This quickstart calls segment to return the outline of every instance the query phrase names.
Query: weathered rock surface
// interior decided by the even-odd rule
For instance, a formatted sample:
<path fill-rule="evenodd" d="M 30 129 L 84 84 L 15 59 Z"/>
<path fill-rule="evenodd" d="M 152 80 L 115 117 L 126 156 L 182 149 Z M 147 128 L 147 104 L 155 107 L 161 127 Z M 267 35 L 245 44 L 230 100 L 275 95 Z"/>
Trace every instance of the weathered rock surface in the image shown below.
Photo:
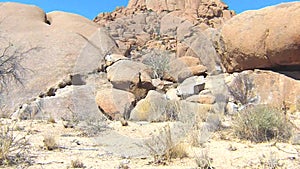
<path fill-rule="evenodd" d="M 28 104 L 23 104 L 21 109 L 17 111 L 13 114 L 13 118 L 28 119 L 47 119 L 52 118 L 56 120 L 61 120 L 62 118 L 66 120 L 85 120 L 99 118 L 103 117 L 102 113 L 99 111 L 98 107 L 95 102 L 94 90 L 96 90 L 91 86 L 84 85 L 86 86 L 68 86 L 64 88 L 57 91 L 55 96 L 42 98 L 39 98 Z"/>
<path fill-rule="evenodd" d="M 106 115 L 113 119 L 126 118 L 128 118 L 128 114 L 132 105 L 135 100 L 135 96 L 132 93 L 121 90 L 115 89 L 103 89 L 99 91 L 98 90 L 96 97 L 96 102 L 99 107 L 103 110 Z"/>
<path fill-rule="evenodd" d="M 95 28 L 99 27 L 98 26 L 97 24 L 92 22 L 88 19 L 79 15 L 65 12 L 58 11 L 54 11 L 54 12 L 47 13 L 47 20 L 51 26 L 52 30 L 54 27 L 55 29 L 68 30 L 66 31 L 77 33 L 82 35 L 88 38 L 95 34 Z"/>
<path fill-rule="evenodd" d="M 165 106 L 166 108 L 167 102 L 165 96 L 160 93 L 150 90 L 152 91 L 149 91 L 145 99 L 140 100 L 130 114 L 130 120 L 137 121 L 148 121 L 152 122 L 165 121 L 167 120 Z"/>
<path fill-rule="evenodd" d="M 148 75 L 149 70 L 148 66 L 142 63 L 128 60 L 121 60 L 111 66 L 107 68 L 107 77 L 109 81 L 113 84 L 114 88 L 124 90 L 129 90 L 133 88 L 133 86 L 151 86 L 151 78 L 149 74 Z"/>
<path fill-rule="evenodd" d="M 245 83 L 247 80 L 250 87 L 248 87 L 248 96 L 246 94 L 247 104 L 269 104 L 278 107 L 282 107 L 284 102 L 288 107 L 297 105 L 297 101 L 299 101 L 300 95 L 300 82 L 292 78 L 286 76 L 282 74 L 277 73 L 270 71 L 256 70 L 254 71 L 245 71 L 238 74 L 232 75 L 234 77 L 231 82 L 229 86 L 233 87 L 235 89 L 233 86 L 239 86 L 240 90 L 235 92 L 244 93 L 246 88 Z M 240 84 L 241 80 L 234 80 L 238 78 L 243 79 L 244 84 Z"/>
<path fill-rule="evenodd" d="M 55 12 L 50 15 L 52 19 L 53 27 L 47 20 L 47 16 L 40 8 L 33 6 L 14 3 L 1 3 L 0 7 L 1 13 L 0 12 L 1 42 L 1 50 L 9 45 L 9 43 L 14 44 L 9 49 L 6 54 L 10 55 L 15 54 L 17 63 L 22 67 L 20 78 L 22 84 L 11 81 L 1 93 L 1 103 L 2 111 L 11 113 L 16 110 L 22 105 L 29 102 L 33 99 L 38 97 L 42 93 L 51 93 L 52 87 L 57 85 L 60 81 L 70 76 L 78 73 L 84 75 L 93 72 L 99 68 L 99 64 L 107 51 L 112 49 L 115 44 L 103 30 L 99 30 L 99 26 L 88 20 L 76 15 Z M 95 46 L 90 43 L 78 33 L 85 35 L 92 35 L 94 30 L 98 37 L 91 38 L 91 41 L 101 40 L 106 43 L 99 43 Z M 72 19 L 76 24 L 73 24 L 66 20 L 64 23 L 63 18 Z M 85 29 L 81 29 L 77 25 L 85 25 Z"/>
<path fill-rule="evenodd" d="M 219 31 L 216 29 L 210 28 L 212 29 L 207 29 L 204 31 L 192 26 L 188 26 L 187 24 L 183 23 L 177 30 L 177 39 L 180 44 L 178 44 L 178 48 L 179 47 L 177 52 L 180 53 L 179 57 L 186 56 L 190 56 L 194 57 L 199 58 L 200 62 L 200 64 L 206 66 L 207 70 L 206 73 L 210 75 L 214 75 L 222 73 L 225 71 L 221 62 L 221 60 L 219 54 L 219 49 L 220 47 L 216 45 L 219 38 Z"/>
<path fill-rule="evenodd" d="M 194 95 L 189 97 L 185 100 L 187 101 L 194 102 L 202 104 L 214 104 L 216 99 L 215 96 L 211 95 Z"/>
<path fill-rule="evenodd" d="M 201 65 L 200 66 L 200 62 L 199 58 L 188 56 L 184 56 L 171 61 L 169 65 L 169 68 L 168 73 L 177 81 L 181 82 L 186 79 L 193 76 L 197 76 L 202 75 L 206 72 L 207 68 L 205 66 Z"/>
<path fill-rule="evenodd" d="M 179 96 L 186 97 L 196 94 L 197 94 L 202 90 L 204 89 L 205 83 L 205 78 L 202 76 L 195 76 L 188 78 L 181 83 L 177 88 L 177 93 Z"/>
<path fill-rule="evenodd" d="M 291 2 L 265 8 L 258 10 L 245 12 L 234 17 L 224 24 L 222 28 L 222 35 L 225 46 L 225 52 L 222 60 L 228 72 L 239 71 L 248 69 L 261 68 L 288 69 L 286 70 L 293 69 L 300 70 L 300 35 L 299 31 L 300 23 L 300 2 Z"/>
<path fill-rule="evenodd" d="M 177 120 L 188 124 L 192 126 L 198 120 L 200 120 L 195 117 L 199 116 L 204 117 L 211 109 L 212 105 L 205 105 L 201 104 L 182 101 L 167 100 L 166 96 L 160 93 L 150 90 L 146 98 L 139 101 L 136 106 L 131 112 L 130 116 L 130 120 L 138 121 L 161 122 L 171 120 Z"/>

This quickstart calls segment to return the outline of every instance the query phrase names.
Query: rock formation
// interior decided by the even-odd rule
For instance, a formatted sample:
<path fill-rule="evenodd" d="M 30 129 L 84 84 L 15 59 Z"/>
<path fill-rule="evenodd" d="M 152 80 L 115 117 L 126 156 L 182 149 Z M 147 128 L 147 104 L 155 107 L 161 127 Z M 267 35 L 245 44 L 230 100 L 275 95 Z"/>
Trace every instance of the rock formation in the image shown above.
<path fill-rule="evenodd" d="M 106 53 L 115 47 L 115 42 L 107 35 L 105 31 L 96 24 L 83 17 L 78 15 L 60 12 L 53 12 L 48 15 L 36 6 L 32 6 L 15 3 L 1 3 L 0 8 L 0 24 L 1 52 L 8 56 L 12 56 L 15 58 L 14 62 L 20 66 L 15 69 L 20 69 L 21 73 L 20 79 L 16 82 L 12 80 L 5 85 L 5 89 L 1 91 L 1 110 L 6 113 L 11 113 L 23 107 L 24 104 L 30 105 L 35 100 L 39 100 L 40 106 L 38 110 L 43 109 L 43 102 L 48 102 L 47 97 L 55 97 L 60 89 L 72 85 L 83 85 L 87 83 L 86 75 L 96 71 L 101 63 Z M 57 117 L 64 116 L 65 112 L 72 114 L 68 107 L 74 111 L 78 108 L 74 103 L 85 97 L 80 91 L 80 97 L 76 97 L 77 89 L 82 90 L 78 88 L 70 88 L 69 101 L 73 99 L 68 106 L 66 101 L 58 104 L 64 104 L 65 111 L 61 111 L 59 115 L 55 113 Z M 92 110 L 97 110 L 97 106 L 92 101 L 90 107 L 96 107 Z M 85 92 L 87 98 L 92 93 Z M 21 8 L 23 12 L 16 12 Z M 72 20 L 72 22 L 67 22 L 67 20 Z M 97 44 L 96 48 L 93 44 Z M 9 50 L 5 50 L 6 46 Z M 50 116 L 49 114 L 43 116 Z"/>
<path fill-rule="evenodd" d="M 116 20 L 116 19 L 121 17 L 133 15 L 140 12 L 150 12 L 152 11 L 160 13 L 164 11 L 170 13 L 174 17 L 181 17 L 186 19 L 194 23 L 201 24 L 201 23 L 212 27 L 218 27 L 225 21 L 231 18 L 231 17 L 236 14 L 232 11 L 228 10 L 228 6 L 219 0 L 204 0 L 206 1 L 200 0 L 196 0 L 192 1 L 188 0 L 146 0 L 148 1 L 142 0 L 130 0 L 128 4 L 127 8 L 119 8 L 114 11 L 115 12 L 103 14 L 98 15 L 95 19 L 96 22 L 103 24 L 107 22 Z"/>
<path fill-rule="evenodd" d="M 297 29 L 299 22 L 290 22 L 288 16 L 299 17 L 299 3 L 289 3 L 254 11 L 246 12 L 233 17 L 234 12 L 230 11 L 227 5 L 219 1 L 181 0 L 153 1 L 131 0 L 126 8 L 122 7 L 117 9 L 112 13 L 100 14 L 92 22 L 78 15 L 61 12 L 52 12 L 47 14 L 37 7 L 12 3 L 2 3 L 0 16 L 1 21 L 1 46 L 6 47 L 11 43 L 14 47 L 8 46 L 9 50 L 4 52 L 20 53 L 18 63 L 25 70 L 31 70 L 22 72 L 21 83 L 9 83 L 1 93 L 2 112 L 12 112 L 25 118 L 41 118 L 52 115 L 56 118 L 71 116 L 76 113 L 83 117 L 87 114 L 104 114 L 110 119 L 122 119 L 154 121 L 176 120 L 185 121 L 189 119 L 195 119 L 196 113 L 205 114 L 199 110 L 203 107 L 209 115 L 229 113 L 229 106 L 236 106 L 240 108 L 249 104 L 274 104 L 279 105 L 284 102 L 292 106 L 298 102 L 299 72 L 299 35 Z M 245 84 L 252 84 L 251 88 L 247 88 L 246 96 L 237 97 L 233 91 L 241 93 Z M 267 69 L 273 69 L 268 71 L 255 70 L 243 71 L 256 68 Z M 17 8 L 23 8 L 23 13 L 13 13 Z M 294 91 L 286 91 L 285 87 L 292 87 Z M 290 77 L 280 74 L 281 71 Z M 57 106 L 51 110 L 52 104 Z M 249 93 L 256 95 L 250 97 Z M 24 19 L 20 20 L 21 15 Z"/>

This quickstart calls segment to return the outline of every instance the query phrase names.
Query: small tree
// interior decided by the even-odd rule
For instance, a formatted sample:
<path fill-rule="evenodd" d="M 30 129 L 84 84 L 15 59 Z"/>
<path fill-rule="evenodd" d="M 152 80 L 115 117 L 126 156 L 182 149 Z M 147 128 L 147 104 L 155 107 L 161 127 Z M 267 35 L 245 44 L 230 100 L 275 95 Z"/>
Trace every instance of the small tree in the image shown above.
<path fill-rule="evenodd" d="M 10 42 L 9 41 L 8 45 L 1 50 L 0 59 L 0 89 L 4 89 L 2 88 L 7 85 L 8 82 L 15 80 L 21 83 L 21 75 L 23 71 L 24 68 L 22 67 L 18 61 L 20 60 L 20 53 L 16 50 L 12 51 L 12 50 L 14 47 L 12 43 Z"/>
<path fill-rule="evenodd" d="M 23 85 L 23 79 L 24 75 L 29 69 L 24 68 L 21 64 L 21 62 L 25 55 L 29 54 L 34 51 L 40 49 L 39 47 L 35 47 L 24 50 L 19 47 L 15 46 L 12 42 L 3 37 L 0 37 L 0 95 L 4 92 L 6 87 L 10 85 L 11 83 L 15 83 Z M 1 116 L 4 115 L 8 115 L 6 114 L 8 113 L 3 111 L 4 105 L 2 104 L 2 100 L 0 96 L 0 110 Z"/>

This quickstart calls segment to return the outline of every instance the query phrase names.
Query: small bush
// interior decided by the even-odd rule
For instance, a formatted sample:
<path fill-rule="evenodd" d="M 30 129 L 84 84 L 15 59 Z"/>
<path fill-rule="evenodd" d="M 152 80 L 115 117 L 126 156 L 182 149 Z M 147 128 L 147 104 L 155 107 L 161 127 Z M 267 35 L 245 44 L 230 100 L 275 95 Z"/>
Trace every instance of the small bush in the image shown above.
<path fill-rule="evenodd" d="M 57 148 L 58 147 L 55 137 L 52 135 L 46 135 L 48 136 L 44 136 L 44 141 L 43 139 L 44 145 L 44 146 L 47 150 L 51 151 Z"/>
<path fill-rule="evenodd" d="M 17 164 L 19 165 L 20 163 L 27 162 L 26 159 L 26 155 L 29 144 L 28 143 L 28 139 L 27 141 L 26 136 L 27 135 L 23 136 L 16 134 L 15 129 L 16 124 L 15 122 L 11 123 L 5 123 L 1 122 L 0 125 L 0 166 L 7 165 L 13 165 Z"/>
<path fill-rule="evenodd" d="M 291 131 L 292 127 L 291 123 L 279 109 L 271 107 L 264 105 L 260 105 L 256 107 L 252 107 L 245 109 L 241 112 L 237 114 L 234 124 L 234 130 L 238 137 L 242 139 L 246 139 L 255 142 L 259 142 L 268 141 L 274 139 L 280 141 L 284 141 L 288 140 L 291 136 Z"/>
<path fill-rule="evenodd" d="M 203 151 L 203 149 L 200 154 L 196 155 L 195 160 L 195 161 L 197 165 L 197 167 L 199 167 L 201 169 L 214 169 L 214 167 L 212 165 L 212 160 L 213 162 L 212 158 L 209 157 L 207 151 Z"/>
<path fill-rule="evenodd" d="M 93 137 L 99 135 L 99 133 L 100 133 L 108 129 L 109 129 L 109 127 L 104 119 L 94 119 L 89 118 L 85 119 L 85 121 L 86 125 L 83 125 L 79 127 L 81 131 L 82 130 L 85 134 L 85 135 L 89 137 Z"/>
<path fill-rule="evenodd" d="M 49 123 L 56 123 L 55 119 L 54 119 L 51 115 L 47 121 Z"/>
<path fill-rule="evenodd" d="M 159 135 L 158 136 L 154 136 L 149 140 L 145 141 L 145 145 L 148 149 L 150 153 L 154 158 L 154 164 L 164 164 L 165 162 L 165 160 L 170 160 L 170 151 L 173 146 L 173 144 L 171 136 L 170 126 L 168 125 L 167 124 L 164 128 L 159 131 Z"/>
<path fill-rule="evenodd" d="M 170 158 L 177 159 L 175 158 L 179 158 L 181 159 L 187 157 L 188 157 L 187 149 L 187 145 L 182 143 L 180 143 L 176 145 L 170 149 Z"/>
<path fill-rule="evenodd" d="M 160 130 L 159 131 L 159 135 L 157 136 L 153 136 L 149 141 L 148 139 L 145 143 L 146 149 L 147 147 L 151 155 L 153 155 L 154 159 L 154 164 L 166 164 L 166 161 L 171 161 L 172 158 L 183 158 L 188 156 L 186 149 L 188 147 L 182 143 L 176 144 L 172 141 L 170 126 L 166 125 L 165 127 Z"/>
<path fill-rule="evenodd" d="M 71 167 L 74 168 L 85 168 L 85 167 L 82 161 L 78 159 L 74 161 L 72 159 L 71 163 Z"/>
<path fill-rule="evenodd" d="M 162 78 L 164 75 L 169 69 L 170 59 L 166 52 L 161 54 L 157 52 L 153 52 L 152 55 L 144 60 L 143 63 L 150 66 L 153 72 L 153 78 Z"/>

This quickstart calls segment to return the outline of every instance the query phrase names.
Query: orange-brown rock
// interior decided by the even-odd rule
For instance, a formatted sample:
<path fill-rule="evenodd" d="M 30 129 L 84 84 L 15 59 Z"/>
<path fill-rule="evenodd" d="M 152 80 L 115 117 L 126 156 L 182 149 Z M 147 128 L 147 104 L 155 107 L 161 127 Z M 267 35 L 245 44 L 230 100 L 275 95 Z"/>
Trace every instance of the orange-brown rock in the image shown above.
<path fill-rule="evenodd" d="M 207 69 L 206 67 L 200 64 L 200 59 L 195 57 L 188 56 L 184 56 L 176 59 L 170 62 L 169 71 L 168 71 L 170 76 L 172 76 L 176 81 L 180 81 L 181 82 L 187 78 L 196 75 L 200 75 L 205 73 Z"/>
<path fill-rule="evenodd" d="M 300 64 L 300 30 L 299 32 L 300 24 L 300 2 L 292 2 L 290 3 L 286 3 L 253 11 L 248 11 L 234 17 L 224 24 L 222 28 L 222 35 L 225 46 L 225 50 L 223 58 L 223 62 L 228 72 L 238 71 L 257 68 L 274 68 L 279 69 L 284 66 L 286 70 L 290 67 L 293 67 L 299 70 Z"/>
<path fill-rule="evenodd" d="M 125 16 L 134 15 L 140 12 L 146 12 L 149 10 L 160 13 L 160 12 L 167 11 L 174 17 L 178 17 L 196 23 L 200 22 L 211 27 L 219 27 L 222 23 L 230 18 L 236 14 L 232 11 L 228 10 L 228 6 L 219 0 L 212 0 L 214 1 L 206 0 L 192 0 L 194 1 L 186 0 L 166 0 L 168 1 L 162 0 L 130 0 L 128 4 L 127 8 L 117 8 L 114 12 L 110 13 L 103 13 L 99 15 L 93 20 L 101 25 L 105 25 L 109 22 Z"/>
<path fill-rule="evenodd" d="M 113 119 L 117 119 L 123 117 L 127 110 L 128 112 L 129 110 L 129 109 L 134 101 L 135 101 L 135 97 L 132 93 L 116 89 L 103 89 L 99 91 L 98 90 L 96 97 L 96 102 L 99 107 L 104 111 L 104 113 Z"/>
<path fill-rule="evenodd" d="M 230 86 L 234 85 L 239 88 L 233 88 L 240 91 L 232 91 L 239 93 L 248 93 L 247 99 L 250 103 L 259 104 L 269 104 L 274 106 L 279 107 L 285 102 L 286 104 L 295 106 L 300 98 L 300 81 L 289 77 L 282 74 L 270 71 L 258 70 L 253 71 L 244 71 L 235 75 L 231 75 L 235 78 L 231 81 Z M 234 79 L 241 77 L 242 77 L 244 82 L 248 83 L 248 92 L 245 92 L 244 84 L 235 84 L 232 82 L 242 82 L 239 80 L 235 81 Z"/>

